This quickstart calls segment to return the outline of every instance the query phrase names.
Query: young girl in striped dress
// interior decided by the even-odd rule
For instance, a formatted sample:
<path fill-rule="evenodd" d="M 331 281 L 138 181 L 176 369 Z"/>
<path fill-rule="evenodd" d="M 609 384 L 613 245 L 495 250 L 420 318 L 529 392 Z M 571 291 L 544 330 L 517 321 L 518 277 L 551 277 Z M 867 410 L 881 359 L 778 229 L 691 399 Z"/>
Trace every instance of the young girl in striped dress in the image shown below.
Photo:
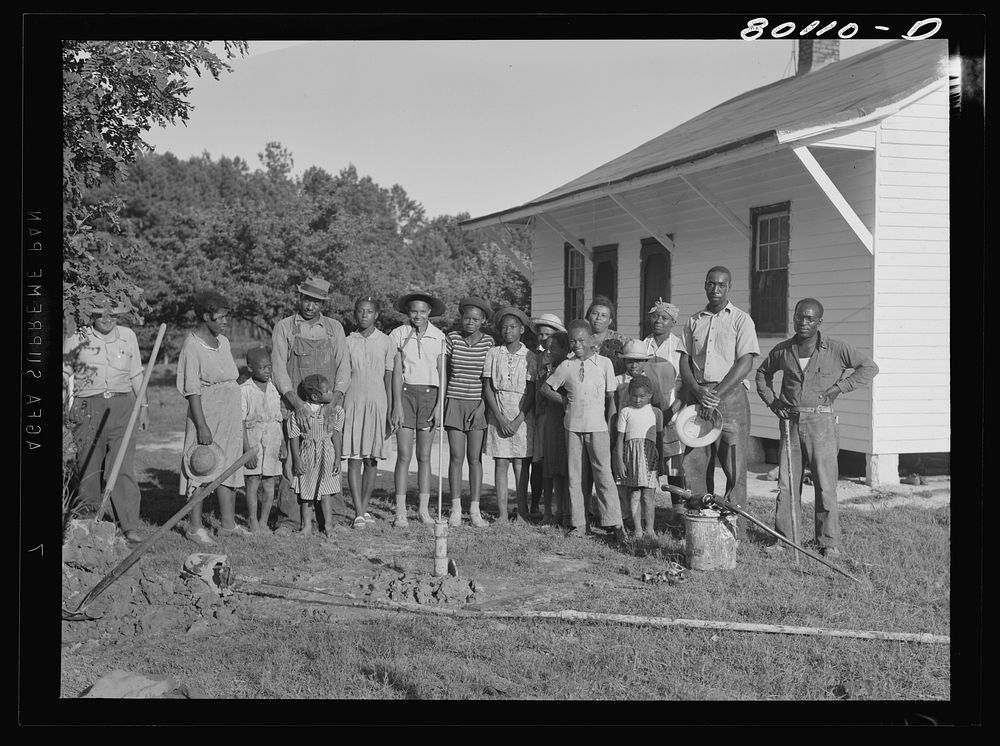
<path fill-rule="evenodd" d="M 309 411 L 308 429 L 301 431 L 295 416 L 288 419 L 288 432 L 294 478 L 293 487 L 299 499 L 301 515 L 300 533 L 304 536 L 311 533 L 312 515 L 316 510 L 318 520 L 322 518 L 322 533 L 329 537 L 332 531 L 332 496 L 341 492 L 340 459 L 344 421 L 344 411 L 342 407 L 335 408 L 329 419 L 323 415 L 324 404 L 332 398 L 332 388 L 328 380 L 320 374 L 313 374 L 305 377 L 300 385 L 300 397 L 304 400 Z"/>
<path fill-rule="evenodd" d="M 657 468 L 663 429 L 663 415 L 661 410 L 650 405 L 654 387 L 646 375 L 636 375 L 629 384 L 629 403 L 617 414 L 617 435 L 613 454 L 612 469 L 618 483 L 629 490 L 628 512 L 622 498 L 622 513 L 631 512 L 636 538 L 642 538 L 644 531 L 649 535 L 653 536 L 655 512 L 654 491 L 658 486 Z"/>

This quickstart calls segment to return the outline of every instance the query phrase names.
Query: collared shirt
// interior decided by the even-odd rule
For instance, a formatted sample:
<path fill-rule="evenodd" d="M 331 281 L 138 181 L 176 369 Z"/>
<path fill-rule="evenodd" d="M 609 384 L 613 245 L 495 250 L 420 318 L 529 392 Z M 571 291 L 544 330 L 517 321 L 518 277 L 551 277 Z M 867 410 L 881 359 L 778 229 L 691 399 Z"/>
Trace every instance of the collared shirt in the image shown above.
<path fill-rule="evenodd" d="M 74 397 L 86 397 L 100 395 L 106 392 L 123 393 L 133 391 L 132 380 L 143 373 L 136 335 L 132 329 L 116 325 L 109 335 L 105 337 L 99 334 L 90 327 L 85 327 L 65 340 L 63 350 L 64 360 L 71 360 L 75 354 L 75 361 L 64 364 L 64 372 L 74 378 Z"/>
<path fill-rule="evenodd" d="M 754 323 L 749 314 L 737 308 L 730 302 L 721 310 L 714 314 L 706 308 L 691 317 L 683 329 L 683 344 L 694 365 L 697 382 L 720 383 L 739 357 L 748 354 L 759 356 L 760 352 Z M 744 385 L 749 388 L 748 381 L 743 381 Z"/>
<path fill-rule="evenodd" d="M 564 422 L 565 428 L 573 432 L 607 432 L 608 428 L 605 417 L 606 395 L 617 391 L 617 382 L 612 361 L 596 353 L 584 360 L 573 357 L 560 364 L 546 382 L 554 390 L 564 387 L 567 393 L 568 402 Z"/>
<path fill-rule="evenodd" d="M 261 422 L 282 422 L 279 394 L 272 381 L 267 381 L 265 390 L 261 390 L 258 384 L 252 377 L 240 384 L 241 396 L 242 419 L 248 427 Z"/>
<path fill-rule="evenodd" d="M 775 373 L 782 372 L 781 401 L 788 405 L 809 407 L 820 405 L 820 394 L 832 385 L 836 385 L 844 393 L 869 385 L 879 369 L 872 359 L 844 341 L 818 334 L 817 345 L 805 369 L 801 368 L 799 361 L 800 356 L 794 337 L 777 343 L 756 371 L 757 392 L 769 407 L 776 398 L 771 386 Z M 847 369 L 854 369 L 849 376 L 843 377 Z"/>
<path fill-rule="evenodd" d="M 350 383 L 350 365 L 346 364 L 347 358 L 346 338 L 343 327 L 339 321 L 320 314 L 310 320 L 305 319 L 297 312 L 275 324 L 272 336 L 272 360 L 273 382 L 280 394 L 284 395 L 293 388 L 287 365 L 292 343 L 296 335 L 312 340 L 331 338 L 335 370 L 331 370 L 327 377 L 333 384 L 334 392 L 346 393 Z"/>
<path fill-rule="evenodd" d="M 472 346 L 460 333 L 452 331 L 448 334 L 446 352 L 448 356 L 449 373 L 447 391 L 447 398 L 471 401 L 478 401 L 482 399 L 482 379 L 484 372 L 484 363 L 490 349 L 494 347 L 494 343 L 488 334 L 483 334 L 478 342 Z"/>
<path fill-rule="evenodd" d="M 400 353 L 402 365 L 403 383 L 412 385 L 439 386 L 438 357 L 445 353 L 446 339 L 444 333 L 429 321 L 423 334 L 418 336 L 415 328 L 409 324 L 405 324 L 392 330 L 389 335 L 393 349 Z"/>

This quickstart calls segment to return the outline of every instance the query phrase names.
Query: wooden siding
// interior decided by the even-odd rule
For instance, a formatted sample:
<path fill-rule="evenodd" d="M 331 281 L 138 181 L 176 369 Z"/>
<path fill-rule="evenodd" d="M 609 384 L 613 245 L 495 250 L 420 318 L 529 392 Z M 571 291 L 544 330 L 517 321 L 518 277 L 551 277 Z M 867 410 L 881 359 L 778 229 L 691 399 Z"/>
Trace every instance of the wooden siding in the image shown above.
<path fill-rule="evenodd" d="M 789 334 L 758 336 L 763 357 L 777 342 L 791 335 L 791 311 L 798 298 L 817 296 L 825 305 L 823 330 L 872 354 L 873 259 L 792 153 L 784 151 L 698 174 L 699 180 L 747 224 L 751 207 L 790 201 Z M 628 198 L 663 231 L 673 234 L 671 300 L 681 308 L 681 325 L 706 303 L 702 286 L 707 268 L 723 263 L 733 272 L 732 303 L 748 311 L 750 250 L 747 242 L 682 181 L 674 180 L 628 193 Z M 638 306 L 640 293 L 639 262 L 641 240 L 649 234 L 610 199 L 606 198 L 555 212 L 560 223 L 591 246 L 617 242 L 619 248 L 618 329 L 626 334 L 638 335 L 641 310 Z M 865 151 L 816 148 L 813 154 L 869 229 L 874 225 L 874 154 Z M 532 312 L 562 311 L 562 239 L 537 220 L 536 224 Z M 838 401 L 842 448 L 864 452 L 871 451 L 871 389 L 850 393 Z M 757 396 L 750 373 L 753 436 L 778 438 L 778 422 Z"/>
<path fill-rule="evenodd" d="M 879 218 L 875 236 L 875 283 L 878 299 L 874 321 L 875 357 L 882 371 L 874 383 L 874 451 L 881 453 L 950 452 L 950 331 L 949 150 L 949 105 L 947 84 L 880 123 L 877 171 Z"/>

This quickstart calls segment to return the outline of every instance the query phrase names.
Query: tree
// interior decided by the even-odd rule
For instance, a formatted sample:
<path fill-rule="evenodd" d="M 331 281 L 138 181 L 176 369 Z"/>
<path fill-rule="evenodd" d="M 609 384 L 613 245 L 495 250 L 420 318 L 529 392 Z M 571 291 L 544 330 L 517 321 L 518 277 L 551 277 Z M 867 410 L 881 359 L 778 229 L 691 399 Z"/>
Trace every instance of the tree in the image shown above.
<path fill-rule="evenodd" d="M 103 185 L 119 185 L 139 152 L 153 150 L 141 137 L 154 125 L 164 126 L 188 119 L 190 111 L 188 75 L 206 70 L 216 79 L 231 68 L 208 48 L 208 41 L 88 41 L 66 40 L 62 44 L 63 82 L 63 173 L 64 325 L 67 329 L 86 323 L 92 309 L 109 301 L 139 311 L 145 308 L 141 289 L 131 277 L 142 256 L 135 243 L 112 240 L 120 228 L 118 218 L 123 203 L 112 193 L 94 199 L 90 191 Z M 247 53 L 246 41 L 226 41 L 222 45 L 227 59 Z"/>

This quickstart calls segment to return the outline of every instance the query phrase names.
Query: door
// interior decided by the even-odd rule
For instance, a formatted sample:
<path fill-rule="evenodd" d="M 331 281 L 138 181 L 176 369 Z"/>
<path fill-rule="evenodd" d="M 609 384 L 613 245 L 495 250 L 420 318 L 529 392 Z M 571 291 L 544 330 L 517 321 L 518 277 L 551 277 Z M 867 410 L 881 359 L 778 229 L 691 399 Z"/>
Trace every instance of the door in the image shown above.
<path fill-rule="evenodd" d="M 669 302 L 671 297 L 671 254 L 659 241 L 653 238 L 643 238 L 641 244 L 641 262 L 640 266 L 641 286 L 640 328 L 643 339 L 651 333 L 651 325 L 648 318 L 648 310 L 658 298 Z"/>
<path fill-rule="evenodd" d="M 610 299 L 617 310 L 618 268 L 618 244 L 595 247 L 593 251 L 593 293 L 592 298 L 601 295 L 605 296 Z M 617 329 L 617 314 L 610 328 Z"/>

